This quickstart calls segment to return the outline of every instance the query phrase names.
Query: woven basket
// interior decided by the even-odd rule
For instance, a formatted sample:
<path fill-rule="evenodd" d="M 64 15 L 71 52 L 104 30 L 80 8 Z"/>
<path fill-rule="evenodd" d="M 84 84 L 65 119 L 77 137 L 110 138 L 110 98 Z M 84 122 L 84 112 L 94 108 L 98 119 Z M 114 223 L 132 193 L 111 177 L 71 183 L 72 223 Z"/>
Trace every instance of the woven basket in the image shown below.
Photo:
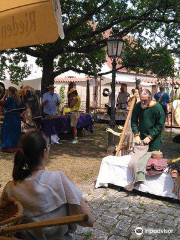
<path fill-rule="evenodd" d="M 21 219 L 24 217 L 23 213 L 23 209 L 21 204 L 17 201 L 15 199 L 11 198 L 6 195 L 5 196 L 2 200 L 0 206 L 0 236 L 13 237 L 15 234 L 15 232 L 4 235 L 3 232 L 3 228 L 10 226 L 12 226 L 20 224 Z"/>

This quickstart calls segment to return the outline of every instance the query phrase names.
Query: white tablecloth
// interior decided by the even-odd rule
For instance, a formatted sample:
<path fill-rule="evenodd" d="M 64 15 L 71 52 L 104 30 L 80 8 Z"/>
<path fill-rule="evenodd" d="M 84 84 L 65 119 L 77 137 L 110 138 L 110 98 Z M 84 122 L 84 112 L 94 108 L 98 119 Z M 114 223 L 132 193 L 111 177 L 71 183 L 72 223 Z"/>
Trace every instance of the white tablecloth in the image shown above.
<path fill-rule="evenodd" d="M 130 159 L 131 161 L 131 157 L 130 155 L 127 155 L 119 157 L 112 156 L 108 156 L 102 159 L 102 161 L 99 172 L 95 187 L 97 188 L 100 187 L 108 187 L 108 184 L 112 184 L 118 186 L 124 187 L 132 182 L 132 176 L 128 166 Z M 159 175 L 153 176 L 152 177 L 146 176 L 146 181 L 145 179 L 144 183 L 138 184 L 135 185 L 135 189 L 140 190 L 138 191 L 146 192 L 159 196 L 168 197 L 172 198 L 177 199 L 176 195 L 172 192 L 174 184 L 174 180 L 170 175 L 168 171 L 168 169 L 165 169 L 163 173 Z"/>

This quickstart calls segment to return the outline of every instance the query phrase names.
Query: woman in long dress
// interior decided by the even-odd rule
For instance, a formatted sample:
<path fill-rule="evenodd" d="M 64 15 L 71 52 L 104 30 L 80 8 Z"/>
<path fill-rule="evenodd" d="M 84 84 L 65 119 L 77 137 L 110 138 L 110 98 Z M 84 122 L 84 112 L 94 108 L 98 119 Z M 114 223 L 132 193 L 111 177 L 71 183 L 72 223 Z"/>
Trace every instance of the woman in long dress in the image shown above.
<path fill-rule="evenodd" d="M 1 100 L 2 105 L 3 103 L 5 113 L 2 128 L 2 132 L 1 137 L 2 135 L 1 142 L 1 147 L 3 152 L 16 152 L 18 149 L 18 142 L 20 138 L 21 134 L 21 127 L 20 112 L 20 108 L 22 108 L 20 97 L 18 96 L 17 89 L 13 87 L 9 87 L 8 91 L 5 94 Z"/>

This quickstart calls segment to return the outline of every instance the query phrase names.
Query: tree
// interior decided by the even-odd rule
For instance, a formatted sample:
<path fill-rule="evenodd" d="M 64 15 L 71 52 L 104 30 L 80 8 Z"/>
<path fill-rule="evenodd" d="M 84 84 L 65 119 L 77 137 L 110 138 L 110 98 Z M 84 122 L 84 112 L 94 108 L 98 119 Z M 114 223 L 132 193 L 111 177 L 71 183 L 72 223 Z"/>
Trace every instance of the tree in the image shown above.
<path fill-rule="evenodd" d="M 121 62 L 122 66 L 130 70 L 132 69 L 138 72 L 143 71 L 150 71 L 161 76 L 173 75 L 173 61 L 169 53 L 168 46 L 171 46 L 171 52 L 176 52 L 180 45 L 179 40 L 179 20 L 180 4 L 179 0 L 130 0 L 128 1 L 122 0 L 61 0 L 65 37 L 64 41 L 59 38 L 55 43 L 37 46 L 28 47 L 24 47 L 17 50 L 12 50 L 11 53 L 17 54 L 19 53 L 28 54 L 37 58 L 37 63 L 43 67 L 42 84 L 42 91 L 44 92 L 47 86 L 54 83 L 54 78 L 58 75 L 69 70 L 74 70 L 78 72 L 83 72 L 90 75 L 97 75 L 102 65 L 105 61 L 106 51 L 107 32 L 111 31 L 111 35 L 115 34 L 122 38 L 126 37 L 126 41 L 123 54 L 124 58 Z M 126 36 L 128 36 L 133 39 L 130 43 Z"/>

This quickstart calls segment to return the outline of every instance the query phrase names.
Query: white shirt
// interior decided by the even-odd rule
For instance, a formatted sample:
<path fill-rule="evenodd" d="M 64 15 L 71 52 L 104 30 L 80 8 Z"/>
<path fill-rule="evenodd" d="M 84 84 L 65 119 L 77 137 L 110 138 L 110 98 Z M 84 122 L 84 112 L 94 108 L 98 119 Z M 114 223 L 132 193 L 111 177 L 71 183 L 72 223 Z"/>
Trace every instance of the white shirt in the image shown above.
<path fill-rule="evenodd" d="M 75 204 L 80 206 L 82 195 L 81 191 L 61 172 L 57 171 L 39 170 L 32 175 L 28 177 L 24 180 L 15 184 L 13 181 L 8 182 L 3 192 L 7 193 L 9 197 L 12 197 L 19 201 L 23 207 L 25 214 L 29 217 L 21 222 L 23 223 L 37 222 L 54 218 L 60 218 L 67 215 L 67 204 Z M 49 228 L 40 228 L 33 230 L 24 231 L 18 236 L 27 240 L 52 240 L 71 239 L 71 232 L 73 233 L 76 229 L 76 223 L 71 225 L 56 226 Z M 66 234 L 67 232 L 67 237 L 62 237 Z"/>

